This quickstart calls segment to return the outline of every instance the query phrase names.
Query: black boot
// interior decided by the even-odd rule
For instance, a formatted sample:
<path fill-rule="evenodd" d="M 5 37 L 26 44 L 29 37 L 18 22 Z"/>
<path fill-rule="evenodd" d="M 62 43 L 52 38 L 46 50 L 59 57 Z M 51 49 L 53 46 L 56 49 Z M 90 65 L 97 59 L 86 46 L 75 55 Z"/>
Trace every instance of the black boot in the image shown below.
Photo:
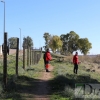
<path fill-rule="evenodd" d="M 48 68 L 47 70 L 46 68 L 46 72 L 49 72 Z"/>
<path fill-rule="evenodd" d="M 46 69 L 46 72 L 48 72 L 48 69 Z"/>

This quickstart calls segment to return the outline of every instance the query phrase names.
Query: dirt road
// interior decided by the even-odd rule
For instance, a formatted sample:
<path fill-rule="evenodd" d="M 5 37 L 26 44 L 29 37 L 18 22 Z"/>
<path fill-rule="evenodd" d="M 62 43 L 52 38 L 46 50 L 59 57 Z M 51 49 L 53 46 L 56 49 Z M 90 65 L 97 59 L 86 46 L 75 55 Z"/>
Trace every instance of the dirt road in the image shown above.
<path fill-rule="evenodd" d="M 35 91 L 35 96 L 34 100 L 49 100 L 49 96 L 50 86 L 49 87 L 48 82 L 52 77 L 52 76 L 51 72 L 45 72 L 45 70 L 39 79 L 38 83 L 37 81 L 37 86 L 38 86 L 36 90 Z M 50 66 L 49 70 L 52 71 L 53 70 L 53 66 Z"/>

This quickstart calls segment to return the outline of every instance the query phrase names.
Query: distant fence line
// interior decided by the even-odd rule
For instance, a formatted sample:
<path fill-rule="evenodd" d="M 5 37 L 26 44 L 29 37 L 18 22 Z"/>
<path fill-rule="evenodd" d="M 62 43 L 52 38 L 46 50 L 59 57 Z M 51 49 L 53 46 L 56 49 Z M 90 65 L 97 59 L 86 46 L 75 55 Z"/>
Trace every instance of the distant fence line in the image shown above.
<path fill-rule="evenodd" d="M 27 62 L 27 66 L 30 66 L 38 63 L 41 57 L 42 51 L 42 49 L 34 50 L 36 49 L 30 49 L 32 48 L 24 49 L 23 47 L 23 67 L 25 70 L 25 62 Z M 26 58 L 28 60 L 25 60 L 25 56 Z M 26 53 L 25 51 L 26 49 Z"/>

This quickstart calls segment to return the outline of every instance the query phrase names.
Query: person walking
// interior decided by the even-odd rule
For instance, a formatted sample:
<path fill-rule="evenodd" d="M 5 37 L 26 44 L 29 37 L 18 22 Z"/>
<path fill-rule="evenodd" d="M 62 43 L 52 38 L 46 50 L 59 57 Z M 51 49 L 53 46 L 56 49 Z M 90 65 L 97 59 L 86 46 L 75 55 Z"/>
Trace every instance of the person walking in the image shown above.
<path fill-rule="evenodd" d="M 78 53 L 77 51 L 73 57 L 73 61 L 74 67 L 73 71 L 76 75 L 78 71 L 78 69 L 79 60 L 78 57 Z"/>
<path fill-rule="evenodd" d="M 49 63 L 51 59 L 52 61 L 51 53 L 50 55 L 49 49 L 47 49 L 45 54 L 46 60 L 46 72 L 49 72 L 49 69 L 48 71 L 50 64 Z"/>

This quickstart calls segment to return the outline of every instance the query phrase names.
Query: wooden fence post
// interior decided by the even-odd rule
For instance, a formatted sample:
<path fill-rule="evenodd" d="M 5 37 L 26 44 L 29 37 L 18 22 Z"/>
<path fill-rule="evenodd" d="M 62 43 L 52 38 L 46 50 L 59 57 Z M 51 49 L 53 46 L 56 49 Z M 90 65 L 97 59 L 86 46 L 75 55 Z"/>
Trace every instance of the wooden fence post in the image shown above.
<path fill-rule="evenodd" d="M 36 62 L 36 51 L 34 51 L 34 65 Z"/>
<path fill-rule="evenodd" d="M 23 68 L 25 71 L 25 47 L 23 45 Z"/>
<path fill-rule="evenodd" d="M 30 49 L 30 66 L 31 64 L 31 56 L 32 58 L 31 53 L 31 46 Z"/>
<path fill-rule="evenodd" d="M 39 61 L 40 59 L 42 54 L 40 50 L 39 57 Z"/>
<path fill-rule="evenodd" d="M 4 35 L 4 39 L 3 52 L 3 77 L 4 89 L 6 89 L 7 83 L 7 33 L 5 31 Z"/>
<path fill-rule="evenodd" d="M 17 38 L 17 42 L 16 55 L 16 74 L 18 77 L 18 61 L 19 49 L 19 38 Z"/>
<path fill-rule="evenodd" d="M 41 46 L 41 51 L 40 56 L 41 54 L 40 59 L 42 55 L 42 48 Z"/>
<path fill-rule="evenodd" d="M 34 64 L 34 60 L 35 58 L 34 57 L 35 53 L 33 49 L 33 66 Z"/>
<path fill-rule="evenodd" d="M 36 56 L 36 65 L 38 62 L 38 53 Z"/>
<path fill-rule="evenodd" d="M 34 54 L 33 56 L 34 53 L 32 49 L 32 66 L 34 63 Z"/>
<path fill-rule="evenodd" d="M 39 58 L 39 54 L 37 54 L 37 63 L 38 65 Z"/>
<path fill-rule="evenodd" d="M 29 46 L 27 49 L 27 66 L 29 66 Z"/>

